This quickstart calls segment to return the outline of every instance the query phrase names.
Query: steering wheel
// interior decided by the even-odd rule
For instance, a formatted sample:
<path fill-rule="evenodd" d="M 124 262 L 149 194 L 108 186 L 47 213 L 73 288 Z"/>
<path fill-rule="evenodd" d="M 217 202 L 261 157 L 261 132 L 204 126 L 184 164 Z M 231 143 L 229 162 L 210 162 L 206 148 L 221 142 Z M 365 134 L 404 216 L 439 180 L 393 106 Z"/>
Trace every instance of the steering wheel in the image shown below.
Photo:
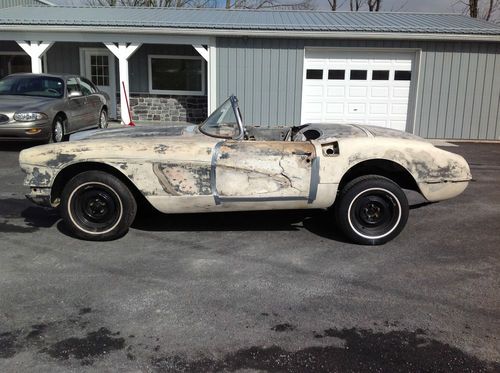
<path fill-rule="evenodd" d="M 60 92 L 55 89 L 51 88 L 47 88 L 49 89 L 46 89 L 46 92 L 54 94 L 60 95 Z"/>

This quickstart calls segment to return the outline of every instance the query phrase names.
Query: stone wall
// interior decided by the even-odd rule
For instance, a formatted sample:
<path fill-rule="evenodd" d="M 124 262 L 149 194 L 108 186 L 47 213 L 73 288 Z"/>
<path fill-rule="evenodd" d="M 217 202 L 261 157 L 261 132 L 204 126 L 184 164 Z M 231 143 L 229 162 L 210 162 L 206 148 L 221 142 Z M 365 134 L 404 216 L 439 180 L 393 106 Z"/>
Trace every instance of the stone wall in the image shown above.
<path fill-rule="evenodd" d="M 136 94 L 132 93 L 130 99 L 130 107 L 132 116 L 132 120 L 137 121 L 179 122 L 199 123 L 205 120 L 207 116 L 207 96 L 180 96 L 166 95 L 144 94 Z"/>

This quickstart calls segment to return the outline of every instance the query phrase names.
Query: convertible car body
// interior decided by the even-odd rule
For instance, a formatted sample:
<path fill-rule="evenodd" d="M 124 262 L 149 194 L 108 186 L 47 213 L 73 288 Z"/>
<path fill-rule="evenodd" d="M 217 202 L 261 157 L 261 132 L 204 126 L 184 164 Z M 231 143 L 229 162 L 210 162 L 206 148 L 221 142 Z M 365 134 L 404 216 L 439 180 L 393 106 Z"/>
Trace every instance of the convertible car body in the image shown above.
<path fill-rule="evenodd" d="M 467 163 L 461 156 L 440 149 L 414 135 L 384 128 L 349 124 L 311 124 L 287 128 L 262 128 L 243 125 L 237 99 L 233 95 L 200 126 L 148 128 L 141 127 L 94 131 L 73 141 L 36 147 L 21 151 L 20 164 L 26 175 L 25 184 L 31 188 L 28 198 L 40 205 L 59 207 L 64 221 L 78 237 L 93 240 L 112 239 L 123 235 L 133 221 L 138 203 L 144 196 L 159 212 L 170 213 L 286 209 L 332 209 L 340 227 L 353 241 L 364 244 L 380 244 L 392 239 L 404 228 L 408 215 L 408 203 L 402 188 L 418 191 L 429 201 L 443 200 L 457 196 L 466 188 L 472 177 Z"/>

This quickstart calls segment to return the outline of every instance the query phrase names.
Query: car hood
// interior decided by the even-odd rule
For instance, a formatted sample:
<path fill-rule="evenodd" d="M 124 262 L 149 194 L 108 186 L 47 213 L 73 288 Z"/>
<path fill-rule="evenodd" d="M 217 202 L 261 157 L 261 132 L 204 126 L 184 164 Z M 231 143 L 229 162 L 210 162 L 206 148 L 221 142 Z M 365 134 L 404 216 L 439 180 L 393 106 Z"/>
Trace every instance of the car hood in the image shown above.
<path fill-rule="evenodd" d="M 48 106 L 54 103 L 58 98 L 38 97 L 33 96 L 11 95 L 0 95 L 0 112 L 7 112 L 5 113 L 24 111 L 42 111 Z"/>
<path fill-rule="evenodd" d="M 110 129 L 92 130 L 80 132 L 70 136 L 70 140 L 103 139 L 130 138 L 138 138 L 147 137 L 151 138 L 158 137 L 188 137 L 200 134 L 197 125 L 193 125 L 187 126 L 183 125 L 175 126 L 160 126 L 148 127 L 127 127 Z"/>

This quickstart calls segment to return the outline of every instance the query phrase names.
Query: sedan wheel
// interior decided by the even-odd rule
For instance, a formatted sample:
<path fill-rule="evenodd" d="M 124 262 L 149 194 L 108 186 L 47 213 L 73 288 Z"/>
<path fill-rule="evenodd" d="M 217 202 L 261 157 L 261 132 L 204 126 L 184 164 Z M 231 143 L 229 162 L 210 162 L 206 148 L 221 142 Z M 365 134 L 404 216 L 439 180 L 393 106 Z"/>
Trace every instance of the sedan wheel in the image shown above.
<path fill-rule="evenodd" d="M 57 117 L 54 122 L 52 131 L 51 136 L 48 142 L 52 142 L 56 143 L 60 142 L 64 140 L 64 121 L 61 117 Z"/>
<path fill-rule="evenodd" d="M 105 109 L 102 109 L 100 113 L 99 122 L 99 128 L 104 129 L 108 127 L 108 118 L 107 113 Z"/>
<path fill-rule="evenodd" d="M 341 192 L 335 205 L 336 218 L 344 233 L 356 243 L 371 245 L 382 244 L 389 241 L 398 235 L 406 224 L 409 213 L 409 208 L 406 196 L 402 190 L 397 184 L 386 178 L 374 175 L 358 177 L 346 185 Z"/>
<path fill-rule="evenodd" d="M 108 240 L 118 238 L 125 234 L 135 218 L 137 207 L 134 197 L 126 185 L 113 175 L 99 171 L 89 171 L 77 175 L 71 179 L 64 189 L 61 198 L 61 214 L 66 225 L 77 237 L 89 240 Z"/>

